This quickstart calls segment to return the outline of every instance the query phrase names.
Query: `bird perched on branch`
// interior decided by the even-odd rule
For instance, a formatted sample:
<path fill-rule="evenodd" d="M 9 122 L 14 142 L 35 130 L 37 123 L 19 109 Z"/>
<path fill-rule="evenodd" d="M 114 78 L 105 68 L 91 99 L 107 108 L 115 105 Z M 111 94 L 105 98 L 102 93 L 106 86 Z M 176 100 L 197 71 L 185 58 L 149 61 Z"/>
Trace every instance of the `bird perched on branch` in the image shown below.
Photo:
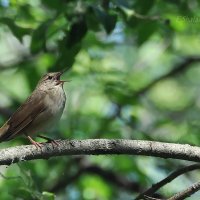
<path fill-rule="evenodd" d="M 40 132 L 48 129 L 55 123 L 59 120 L 63 112 L 65 106 L 66 98 L 65 91 L 64 93 L 63 86 L 64 82 L 68 82 L 66 81 L 60 80 L 60 76 L 62 75 L 64 71 L 62 72 L 58 72 L 48 73 L 41 78 L 37 85 L 35 89 L 32 93 L 27 99 L 16 111 L 0 129 L 0 142 L 7 141 L 12 139 L 20 135 L 25 135 L 29 140 L 33 144 L 37 147 L 41 148 L 42 144 L 33 140 L 32 136 Z M 36 135 L 37 136 L 45 139 L 55 144 L 59 144 L 56 141 L 44 136 Z"/>

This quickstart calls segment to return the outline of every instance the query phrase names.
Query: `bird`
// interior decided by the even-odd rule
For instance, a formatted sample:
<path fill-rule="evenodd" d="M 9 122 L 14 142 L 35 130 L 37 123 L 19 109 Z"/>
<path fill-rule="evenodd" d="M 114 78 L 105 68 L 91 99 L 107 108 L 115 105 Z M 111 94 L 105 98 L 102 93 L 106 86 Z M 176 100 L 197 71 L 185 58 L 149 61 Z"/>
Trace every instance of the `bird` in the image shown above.
<path fill-rule="evenodd" d="M 66 96 L 65 92 L 63 88 L 64 83 L 69 81 L 59 80 L 64 71 L 61 72 L 51 72 L 44 75 L 39 81 L 31 95 L 24 102 L 11 116 L 3 125 L 0 129 L 0 142 L 8 141 L 13 139 L 18 136 L 23 135 L 34 145 L 38 148 L 42 148 L 42 143 L 37 142 L 31 137 L 35 135 L 38 137 L 45 139 L 53 144 L 59 144 L 56 140 L 37 134 L 49 129 L 56 123 L 60 120 L 65 106 L 66 100 Z"/>

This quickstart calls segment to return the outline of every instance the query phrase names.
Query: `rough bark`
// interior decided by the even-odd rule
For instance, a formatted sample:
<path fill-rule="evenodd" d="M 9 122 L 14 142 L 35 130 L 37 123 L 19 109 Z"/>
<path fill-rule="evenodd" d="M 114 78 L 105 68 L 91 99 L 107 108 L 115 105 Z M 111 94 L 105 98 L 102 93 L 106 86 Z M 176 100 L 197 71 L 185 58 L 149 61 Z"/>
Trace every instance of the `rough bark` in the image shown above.
<path fill-rule="evenodd" d="M 200 147 L 193 146 L 186 144 L 180 144 L 168 143 L 149 141 L 135 140 L 113 139 L 89 139 L 85 140 L 61 140 L 59 146 L 54 146 L 51 144 L 45 143 L 41 149 L 37 148 L 33 145 L 25 145 L 8 148 L 0 150 L 0 165 L 7 165 L 18 162 L 23 161 L 38 159 L 47 159 L 51 157 L 57 156 L 70 155 L 90 155 L 113 154 L 140 155 L 160 157 L 161 158 L 169 158 L 200 162 Z"/>

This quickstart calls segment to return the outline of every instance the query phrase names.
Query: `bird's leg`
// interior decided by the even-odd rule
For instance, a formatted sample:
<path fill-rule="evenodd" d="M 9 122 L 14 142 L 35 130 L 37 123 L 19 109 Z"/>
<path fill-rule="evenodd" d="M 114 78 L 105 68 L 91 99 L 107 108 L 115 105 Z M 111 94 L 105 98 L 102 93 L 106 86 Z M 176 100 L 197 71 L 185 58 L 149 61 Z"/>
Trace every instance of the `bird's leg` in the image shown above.
<path fill-rule="evenodd" d="M 51 138 L 41 135 L 38 135 L 36 136 L 44 139 L 48 141 L 46 142 L 50 142 L 52 145 L 56 144 L 54 145 L 59 146 L 59 140 L 55 140 Z"/>
<path fill-rule="evenodd" d="M 42 148 L 42 144 L 33 140 L 30 136 L 26 135 L 26 136 L 32 144 L 36 146 L 37 149 L 39 146 L 40 150 Z"/>

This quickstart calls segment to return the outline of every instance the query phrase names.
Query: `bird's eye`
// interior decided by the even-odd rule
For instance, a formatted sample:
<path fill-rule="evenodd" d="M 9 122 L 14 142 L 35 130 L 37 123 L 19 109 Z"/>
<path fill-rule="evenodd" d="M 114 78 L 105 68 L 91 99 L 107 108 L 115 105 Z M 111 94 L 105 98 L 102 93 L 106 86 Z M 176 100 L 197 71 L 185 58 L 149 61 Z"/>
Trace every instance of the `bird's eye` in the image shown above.
<path fill-rule="evenodd" d="M 53 77 L 52 76 L 48 76 L 48 78 L 50 81 Z"/>

